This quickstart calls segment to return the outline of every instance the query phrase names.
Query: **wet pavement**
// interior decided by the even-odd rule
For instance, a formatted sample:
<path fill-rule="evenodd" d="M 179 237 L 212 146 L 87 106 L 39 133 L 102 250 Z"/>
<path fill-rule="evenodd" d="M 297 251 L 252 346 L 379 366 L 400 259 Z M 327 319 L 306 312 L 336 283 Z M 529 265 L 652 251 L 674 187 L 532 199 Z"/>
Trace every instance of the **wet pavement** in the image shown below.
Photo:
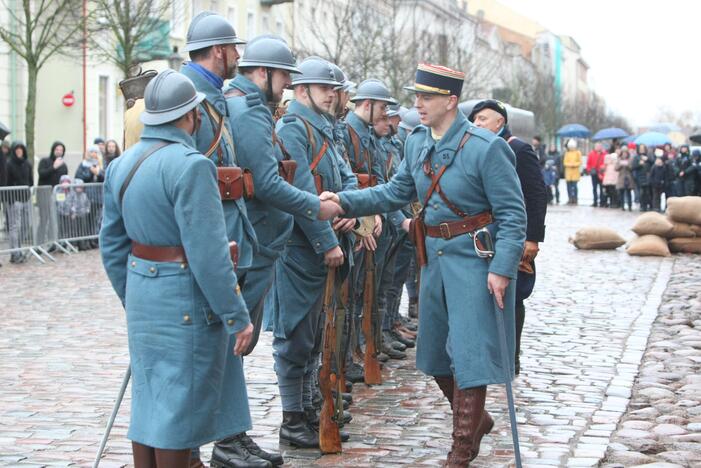
<path fill-rule="evenodd" d="M 608 252 L 577 251 L 566 241 L 578 228 L 589 224 L 612 227 L 628 238 L 636 214 L 614 210 L 558 206 L 549 208 L 546 239 L 538 259 L 538 280 L 534 294 L 526 303 L 527 314 L 522 349 L 522 374 L 514 383 L 524 466 L 597 466 L 604 457 L 613 435 L 628 406 L 643 354 L 669 279 L 681 274 L 674 269 L 676 258 L 629 257 L 622 248 Z M 105 276 L 96 251 L 67 256 L 58 254 L 56 264 L 40 265 L 34 261 L 16 267 L 2 260 L 0 306 L 3 322 L 0 346 L 0 466 L 90 466 L 128 363 L 124 313 Z M 412 350 L 405 361 L 391 361 L 385 366 L 383 386 L 354 385 L 353 421 L 345 427 L 351 435 L 342 455 L 322 456 L 314 450 L 286 450 L 287 466 L 440 466 L 450 447 L 452 426 L 449 405 L 431 379 L 415 370 Z M 245 363 L 254 429 L 249 433 L 265 448 L 276 449 L 281 412 L 272 360 L 270 334 L 263 334 L 257 348 Z M 513 451 L 503 388 L 489 387 L 487 407 L 497 421 L 493 432 L 484 438 L 480 454 L 473 466 L 496 467 L 513 465 Z M 128 392 L 100 467 L 130 466 L 130 442 L 124 437 L 129 418 Z M 202 453 L 208 459 L 208 447 Z"/>

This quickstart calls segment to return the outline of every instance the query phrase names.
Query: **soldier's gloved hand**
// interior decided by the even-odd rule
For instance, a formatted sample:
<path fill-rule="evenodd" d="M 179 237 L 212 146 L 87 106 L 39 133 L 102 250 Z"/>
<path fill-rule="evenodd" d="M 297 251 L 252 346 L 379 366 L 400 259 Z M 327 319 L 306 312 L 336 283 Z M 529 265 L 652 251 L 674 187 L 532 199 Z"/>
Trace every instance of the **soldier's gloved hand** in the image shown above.
<path fill-rule="evenodd" d="M 339 246 L 335 246 L 335 247 L 331 249 L 324 253 L 324 262 L 326 266 L 331 267 L 338 267 L 342 265 L 344 260 L 344 256 L 343 252 Z"/>
<path fill-rule="evenodd" d="M 539 252 L 539 246 L 537 242 L 531 241 L 525 241 L 524 251 L 522 257 L 522 261 L 530 263 L 535 259 Z"/>
<path fill-rule="evenodd" d="M 328 220 L 343 214 L 345 212 L 338 203 L 331 200 L 325 200 L 320 198 L 320 207 L 318 217 L 319 220 Z"/>
<path fill-rule="evenodd" d="M 339 218 L 334 221 L 333 226 L 334 231 L 344 232 L 343 233 L 351 231 L 354 227 L 356 223 L 356 218 Z"/>
<path fill-rule="evenodd" d="M 378 238 L 381 234 L 382 230 L 382 217 L 379 215 L 375 215 L 375 224 L 373 230 L 373 235 Z"/>
<path fill-rule="evenodd" d="M 238 356 L 245 352 L 249 345 L 251 341 L 253 334 L 254 329 L 253 325 L 249 323 L 247 327 L 235 334 L 236 338 L 236 342 L 233 351 L 234 355 Z"/>
<path fill-rule="evenodd" d="M 489 272 L 488 277 L 487 286 L 490 293 L 494 295 L 497 304 L 500 309 L 504 310 L 504 297 L 505 291 L 509 284 L 510 280 L 508 277 L 502 276 L 495 273 Z"/>
<path fill-rule="evenodd" d="M 324 191 L 319 196 L 320 200 L 325 201 L 331 201 L 335 203 L 340 206 L 340 199 L 337 194 L 332 192 Z"/>

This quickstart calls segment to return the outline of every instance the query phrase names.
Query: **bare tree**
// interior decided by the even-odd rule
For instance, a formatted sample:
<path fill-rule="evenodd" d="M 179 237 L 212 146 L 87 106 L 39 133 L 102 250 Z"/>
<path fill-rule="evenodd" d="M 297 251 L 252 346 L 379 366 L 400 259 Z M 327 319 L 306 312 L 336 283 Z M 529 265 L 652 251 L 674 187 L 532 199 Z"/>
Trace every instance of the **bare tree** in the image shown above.
<path fill-rule="evenodd" d="M 84 18 L 81 17 L 82 1 L 78 0 L 21 0 L 17 7 L 10 8 L 6 0 L 0 0 L 0 3 L 9 15 L 9 26 L 0 26 L 0 39 L 9 45 L 10 49 L 23 59 L 27 67 L 27 98 L 25 108 L 25 132 L 28 155 L 32 163 L 34 162 L 34 148 L 38 74 L 50 58 L 80 46 L 80 41 L 75 39 L 82 37 L 81 31 L 84 25 Z"/>
<path fill-rule="evenodd" d="M 172 10 L 173 0 L 92 0 L 97 16 L 98 27 L 90 36 L 91 49 L 95 50 L 104 59 L 116 65 L 122 72 L 125 77 L 129 75 L 134 66 L 150 60 L 167 58 L 171 53 L 170 49 L 154 47 L 147 41 L 152 40 L 156 41 L 162 36 L 167 37 L 169 27 L 164 18 Z"/>

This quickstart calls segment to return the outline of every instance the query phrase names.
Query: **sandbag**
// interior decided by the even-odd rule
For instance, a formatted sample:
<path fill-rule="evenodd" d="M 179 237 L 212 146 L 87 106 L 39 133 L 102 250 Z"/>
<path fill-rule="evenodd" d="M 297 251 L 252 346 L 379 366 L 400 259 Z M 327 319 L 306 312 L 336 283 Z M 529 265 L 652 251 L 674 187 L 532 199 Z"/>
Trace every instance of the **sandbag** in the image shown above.
<path fill-rule="evenodd" d="M 625 240 L 615 231 L 609 228 L 603 227 L 585 227 L 578 230 L 573 237 L 570 237 L 569 242 L 573 244 L 576 248 L 586 250 L 606 250 L 615 249 L 625 244 Z"/>
<path fill-rule="evenodd" d="M 627 247 L 627 252 L 629 255 L 640 256 L 670 256 L 671 254 L 666 239 L 656 235 L 644 235 L 632 240 Z"/>
<path fill-rule="evenodd" d="M 674 221 L 692 224 L 701 225 L 701 197 L 695 196 L 686 196 L 684 197 L 672 197 L 667 200 L 667 214 Z"/>
<path fill-rule="evenodd" d="M 697 225 L 691 224 L 689 226 L 691 230 L 695 233 L 696 237 L 701 237 L 701 225 Z"/>
<path fill-rule="evenodd" d="M 640 236 L 649 235 L 655 235 L 665 237 L 674 227 L 671 221 L 661 214 L 656 212 L 646 212 L 638 217 L 632 229 L 634 232 Z"/>
<path fill-rule="evenodd" d="M 690 253 L 701 254 L 701 238 L 676 238 L 669 240 L 669 248 L 671 252 L 676 253 Z"/>
<path fill-rule="evenodd" d="M 692 238 L 697 236 L 696 230 L 700 230 L 701 232 L 701 227 L 696 227 L 693 225 L 686 223 L 678 222 L 674 221 L 676 222 L 672 222 L 673 228 L 668 234 L 667 232 L 666 238 L 670 239 L 675 238 Z"/>

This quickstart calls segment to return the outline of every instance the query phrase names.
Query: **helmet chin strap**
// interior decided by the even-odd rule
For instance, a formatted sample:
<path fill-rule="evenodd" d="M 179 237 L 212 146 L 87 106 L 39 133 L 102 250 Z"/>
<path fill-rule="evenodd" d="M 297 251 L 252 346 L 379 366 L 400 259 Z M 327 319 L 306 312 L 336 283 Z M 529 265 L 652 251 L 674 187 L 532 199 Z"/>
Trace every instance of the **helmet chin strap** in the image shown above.
<path fill-rule="evenodd" d="M 375 101 L 373 100 L 369 100 L 370 104 L 370 109 L 369 124 L 369 133 L 372 135 L 377 136 L 374 129 L 374 105 Z"/>
<path fill-rule="evenodd" d="M 266 67 L 266 77 L 267 81 L 266 90 L 266 97 L 268 104 L 271 108 L 277 107 L 277 103 L 274 102 L 273 90 L 272 83 L 272 72 L 271 68 Z"/>
<path fill-rule="evenodd" d="M 307 94 L 311 103 L 312 107 L 312 110 L 319 114 L 324 114 L 324 112 L 315 102 L 312 96 L 311 90 L 309 84 L 305 84 L 305 89 L 307 90 Z"/>

